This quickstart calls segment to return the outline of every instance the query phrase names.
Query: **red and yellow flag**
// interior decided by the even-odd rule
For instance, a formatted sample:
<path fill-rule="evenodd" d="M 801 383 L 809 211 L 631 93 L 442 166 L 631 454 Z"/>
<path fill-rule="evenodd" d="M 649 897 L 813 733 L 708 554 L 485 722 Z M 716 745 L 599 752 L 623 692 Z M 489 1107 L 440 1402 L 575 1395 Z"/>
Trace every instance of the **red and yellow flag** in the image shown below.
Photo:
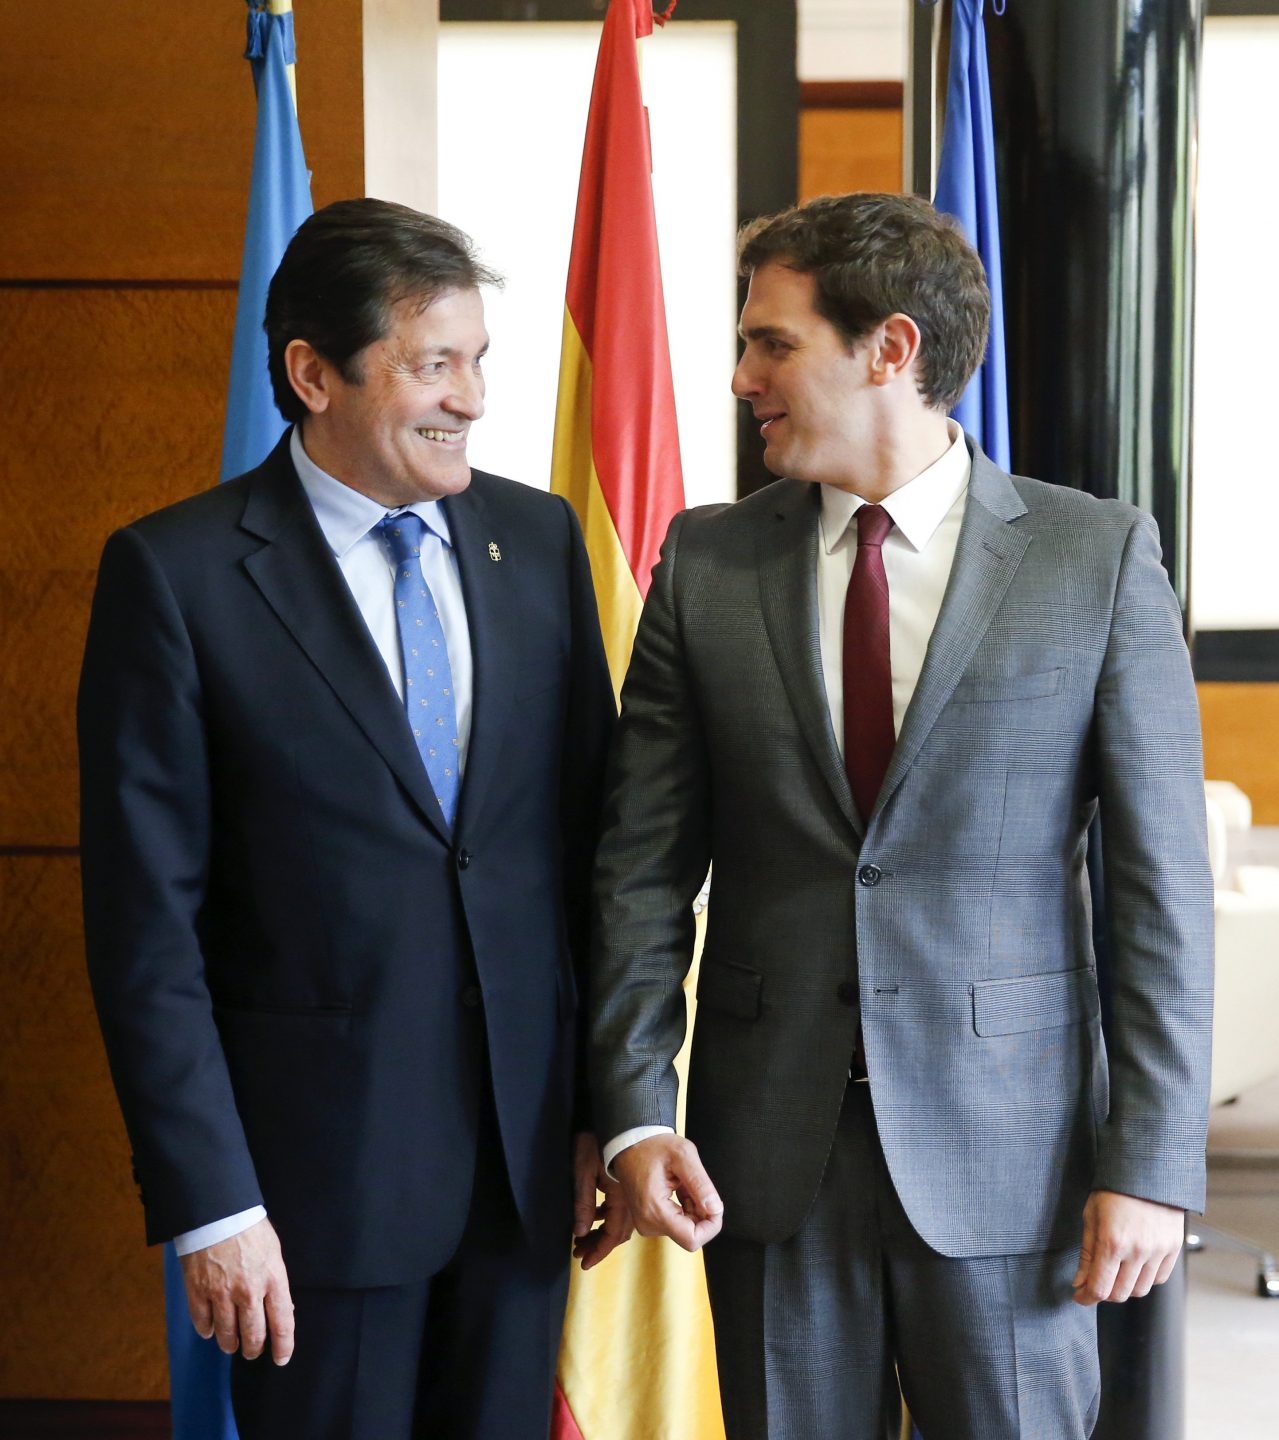
<path fill-rule="evenodd" d="M 652 568 L 671 517 L 685 504 L 652 191 L 648 117 L 641 95 L 637 39 L 653 32 L 653 14 L 648 0 L 611 0 L 604 23 L 589 111 L 568 277 L 552 467 L 552 490 L 569 498 L 582 522 L 591 560 L 614 688 L 619 690 Z"/>
<path fill-rule="evenodd" d="M 569 498 L 584 527 L 614 688 L 619 691 L 654 563 L 670 519 L 685 504 L 651 181 L 648 117 L 642 100 L 637 41 L 653 32 L 650 0 L 611 0 L 604 23 L 588 118 L 568 280 L 552 469 L 552 490 Z M 635 1238 L 586 1275 L 574 1268 L 558 1376 L 552 1440 L 724 1440 L 702 1257 L 684 1253 L 669 1241 Z"/>

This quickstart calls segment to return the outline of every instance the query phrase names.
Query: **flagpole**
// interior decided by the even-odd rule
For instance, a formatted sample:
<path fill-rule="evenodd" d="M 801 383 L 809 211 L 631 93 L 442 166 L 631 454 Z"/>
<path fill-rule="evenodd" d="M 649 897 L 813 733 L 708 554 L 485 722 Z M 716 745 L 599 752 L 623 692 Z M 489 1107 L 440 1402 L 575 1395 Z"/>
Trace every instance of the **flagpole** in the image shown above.
<path fill-rule="evenodd" d="M 292 0 L 268 0 L 267 8 L 272 15 L 279 16 L 292 13 L 293 8 Z M 286 64 L 286 72 L 296 115 L 297 109 L 296 68 L 296 61 Z"/>

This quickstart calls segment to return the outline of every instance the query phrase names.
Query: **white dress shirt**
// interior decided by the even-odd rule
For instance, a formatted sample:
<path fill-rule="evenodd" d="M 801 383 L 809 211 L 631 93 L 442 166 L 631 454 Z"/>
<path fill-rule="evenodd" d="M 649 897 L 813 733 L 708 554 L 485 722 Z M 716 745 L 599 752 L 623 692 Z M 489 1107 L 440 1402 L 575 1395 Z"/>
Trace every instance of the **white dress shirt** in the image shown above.
<path fill-rule="evenodd" d="M 889 595 L 890 671 L 892 680 L 894 729 L 898 733 L 915 689 L 948 582 L 966 502 L 971 462 L 960 426 L 948 420 L 951 445 L 935 463 L 880 502 L 895 523 L 881 546 Z M 842 662 L 844 605 L 857 549 L 856 511 L 868 502 L 852 493 L 823 483 L 816 566 L 820 644 L 823 674 L 834 732 L 842 755 L 844 746 Z M 640 1126 L 623 1132 L 602 1147 L 606 1169 L 621 1151 L 653 1134 L 674 1133 L 667 1126 Z"/>
<path fill-rule="evenodd" d="M 321 528 L 402 701 L 404 693 L 403 667 L 393 594 L 395 569 L 386 546 L 374 528 L 386 515 L 407 509 L 420 516 L 428 528 L 421 552 L 421 570 L 439 611 L 451 668 L 458 729 L 460 774 L 465 770 L 471 724 L 473 685 L 472 653 L 459 572 L 446 516 L 438 501 L 419 502 L 388 512 L 385 506 L 327 474 L 306 455 L 298 426 L 290 436 L 290 456 Z M 186 1255 L 239 1233 L 267 1216 L 260 1205 L 174 1237 L 176 1254 Z"/>
<path fill-rule="evenodd" d="M 881 547 L 889 596 L 890 665 L 895 733 L 900 733 L 902 720 L 913 696 L 950 575 L 966 501 L 971 461 L 959 426 L 950 421 L 952 444 L 935 463 L 880 502 L 894 522 Z M 842 662 L 844 604 L 858 546 L 855 514 L 867 501 L 847 491 L 822 484 L 817 570 L 819 626 L 823 672 L 834 733 L 842 755 L 844 744 Z"/>

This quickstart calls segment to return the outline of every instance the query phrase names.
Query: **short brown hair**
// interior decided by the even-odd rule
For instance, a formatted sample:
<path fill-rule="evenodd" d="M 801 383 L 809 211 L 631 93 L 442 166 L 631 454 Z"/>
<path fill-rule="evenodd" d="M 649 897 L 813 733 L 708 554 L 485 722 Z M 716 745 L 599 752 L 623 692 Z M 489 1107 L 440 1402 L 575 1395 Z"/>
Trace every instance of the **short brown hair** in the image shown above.
<path fill-rule="evenodd" d="M 917 196 L 863 192 L 821 198 L 745 224 L 738 236 L 739 273 L 745 277 L 766 263 L 778 263 L 816 278 L 816 307 L 852 347 L 894 312 L 908 315 L 921 330 L 919 388 L 929 406 L 948 412 L 956 403 L 985 355 L 990 319 L 990 297 L 982 262 L 963 235 L 957 222 Z"/>

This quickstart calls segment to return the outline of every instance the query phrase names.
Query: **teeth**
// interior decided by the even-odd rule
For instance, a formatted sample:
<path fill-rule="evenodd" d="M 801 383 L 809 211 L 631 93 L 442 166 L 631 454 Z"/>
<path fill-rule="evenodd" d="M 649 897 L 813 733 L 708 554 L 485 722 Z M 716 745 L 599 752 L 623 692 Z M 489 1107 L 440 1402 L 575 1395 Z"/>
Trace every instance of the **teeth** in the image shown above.
<path fill-rule="evenodd" d="M 417 433 L 427 439 L 435 441 L 447 441 L 456 438 L 456 432 L 434 429 L 426 429 L 418 428 Z"/>

